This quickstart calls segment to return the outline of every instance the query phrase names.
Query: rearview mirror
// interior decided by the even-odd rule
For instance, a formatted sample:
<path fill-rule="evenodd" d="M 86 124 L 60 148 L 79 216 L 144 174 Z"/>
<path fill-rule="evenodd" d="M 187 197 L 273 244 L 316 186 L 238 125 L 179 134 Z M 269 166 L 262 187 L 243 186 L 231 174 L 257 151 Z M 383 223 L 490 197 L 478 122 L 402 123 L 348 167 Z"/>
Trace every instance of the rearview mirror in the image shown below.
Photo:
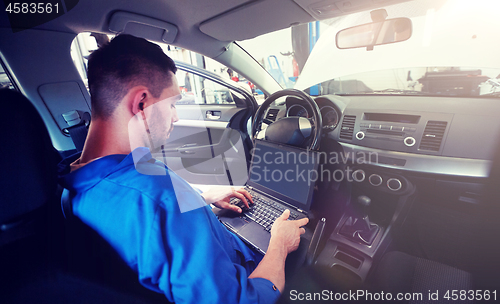
<path fill-rule="evenodd" d="M 336 44 L 339 49 L 346 49 L 363 47 L 367 47 L 368 50 L 372 50 L 374 45 L 380 45 L 404 41 L 410 38 L 412 33 L 412 24 L 410 19 L 406 18 L 396 18 L 392 19 L 388 19 L 383 21 L 370 23 L 349 28 L 339 31 L 336 36 Z"/>

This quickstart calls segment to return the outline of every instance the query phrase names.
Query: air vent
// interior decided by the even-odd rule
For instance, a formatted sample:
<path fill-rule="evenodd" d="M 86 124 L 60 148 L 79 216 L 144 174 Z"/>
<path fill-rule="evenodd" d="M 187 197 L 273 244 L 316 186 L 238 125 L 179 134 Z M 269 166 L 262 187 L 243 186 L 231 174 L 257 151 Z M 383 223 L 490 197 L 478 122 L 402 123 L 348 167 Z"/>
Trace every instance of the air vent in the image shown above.
<path fill-rule="evenodd" d="M 423 134 L 420 144 L 419 149 L 422 150 L 432 151 L 436 152 L 440 150 L 440 148 L 446 128 L 448 122 L 442 121 L 428 121 Z"/>
<path fill-rule="evenodd" d="M 279 112 L 279 109 L 278 109 L 273 108 L 269 109 L 267 113 L 266 118 L 267 119 L 274 122 L 276 120 L 278 112 Z"/>
<path fill-rule="evenodd" d="M 343 119 L 340 132 L 340 139 L 351 140 L 353 135 L 356 117 L 357 116 L 351 115 L 345 115 Z"/>

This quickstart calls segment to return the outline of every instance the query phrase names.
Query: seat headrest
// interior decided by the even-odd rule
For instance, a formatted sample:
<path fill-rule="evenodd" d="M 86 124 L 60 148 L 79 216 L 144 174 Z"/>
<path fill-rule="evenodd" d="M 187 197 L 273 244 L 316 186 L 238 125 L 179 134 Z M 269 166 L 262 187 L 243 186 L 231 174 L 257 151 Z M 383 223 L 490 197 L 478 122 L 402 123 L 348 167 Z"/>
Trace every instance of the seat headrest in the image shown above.
<path fill-rule="evenodd" d="M 55 193 L 57 185 L 56 168 L 59 156 L 53 146 L 44 122 L 35 108 L 28 99 L 17 91 L 6 89 L 0 89 L 0 103 L 3 114 L 0 120 L 0 141 L 2 148 L 0 152 L 0 167 L 2 171 L 0 182 L 0 225 L 14 221 L 42 206 Z"/>

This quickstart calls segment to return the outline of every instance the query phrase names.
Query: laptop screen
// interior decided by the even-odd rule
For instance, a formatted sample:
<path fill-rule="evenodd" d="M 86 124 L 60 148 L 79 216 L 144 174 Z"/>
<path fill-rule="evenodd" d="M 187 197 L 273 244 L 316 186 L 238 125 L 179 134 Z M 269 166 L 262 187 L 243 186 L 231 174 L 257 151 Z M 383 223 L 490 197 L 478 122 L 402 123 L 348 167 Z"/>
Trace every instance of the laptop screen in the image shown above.
<path fill-rule="evenodd" d="M 268 193 L 303 210 L 308 211 L 311 202 L 312 194 L 317 176 L 318 158 L 316 152 L 306 150 L 265 141 L 256 140 L 253 152 L 250 170 L 250 175 L 248 184 L 260 190 Z"/>

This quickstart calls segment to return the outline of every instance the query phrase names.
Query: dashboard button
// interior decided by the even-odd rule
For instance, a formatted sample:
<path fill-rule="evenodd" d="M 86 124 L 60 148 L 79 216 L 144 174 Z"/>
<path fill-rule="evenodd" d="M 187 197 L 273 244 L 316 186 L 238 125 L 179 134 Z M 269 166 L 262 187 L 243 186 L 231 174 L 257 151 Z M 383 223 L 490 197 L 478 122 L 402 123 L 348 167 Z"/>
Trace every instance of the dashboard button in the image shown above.
<path fill-rule="evenodd" d="M 402 184 L 400 180 L 396 178 L 390 178 L 387 182 L 387 187 L 392 191 L 397 191 L 401 189 L 402 188 Z"/>
<path fill-rule="evenodd" d="M 365 172 L 363 170 L 359 169 L 355 171 L 354 171 L 352 175 L 353 179 L 357 182 L 363 182 L 365 178 Z"/>
<path fill-rule="evenodd" d="M 356 133 L 356 137 L 359 141 L 360 140 L 364 139 L 365 135 L 365 133 L 364 133 L 360 131 L 361 132 L 358 132 Z"/>
<path fill-rule="evenodd" d="M 391 130 L 394 131 L 403 131 L 403 127 L 394 126 L 393 125 Z"/>
<path fill-rule="evenodd" d="M 383 180 L 381 176 L 377 174 L 372 174 L 371 176 L 370 174 L 369 180 L 370 184 L 374 186 L 380 186 L 382 184 Z"/>
<path fill-rule="evenodd" d="M 416 142 L 415 138 L 411 137 L 406 137 L 404 140 L 404 144 L 409 147 L 410 147 L 414 146 Z"/>

